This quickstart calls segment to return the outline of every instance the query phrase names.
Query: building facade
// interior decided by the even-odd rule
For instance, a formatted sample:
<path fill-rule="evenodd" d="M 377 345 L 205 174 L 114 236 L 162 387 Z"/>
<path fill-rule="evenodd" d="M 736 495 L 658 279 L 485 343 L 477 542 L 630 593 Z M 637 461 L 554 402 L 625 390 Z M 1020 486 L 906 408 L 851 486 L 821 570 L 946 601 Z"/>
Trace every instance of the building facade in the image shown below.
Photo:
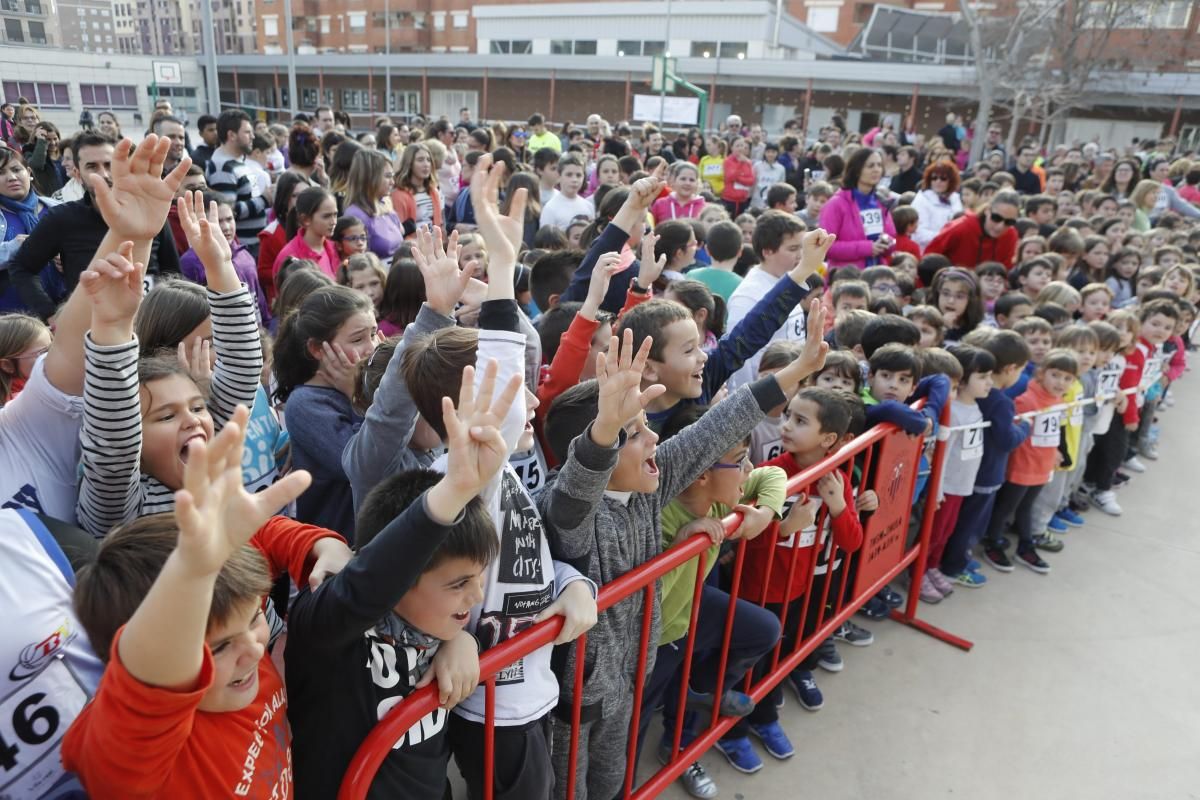
<path fill-rule="evenodd" d="M 15 46 L 37 46 L 54 47 L 61 46 L 53 0 L 0 0 L 0 43 Z"/>
<path fill-rule="evenodd" d="M 57 0 L 58 22 L 61 39 L 60 46 L 66 49 L 100 53 L 115 53 L 120 52 L 116 37 L 114 8 L 111 0 Z"/>

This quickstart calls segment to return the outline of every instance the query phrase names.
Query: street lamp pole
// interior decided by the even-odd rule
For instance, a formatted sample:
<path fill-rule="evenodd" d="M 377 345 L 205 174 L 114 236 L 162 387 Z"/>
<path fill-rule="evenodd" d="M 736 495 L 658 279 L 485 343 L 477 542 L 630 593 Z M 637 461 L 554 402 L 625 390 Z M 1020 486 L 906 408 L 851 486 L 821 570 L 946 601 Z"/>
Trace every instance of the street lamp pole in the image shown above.
<path fill-rule="evenodd" d="M 391 27 L 390 0 L 385 0 L 385 29 L 386 33 L 385 52 L 385 86 L 384 111 L 385 115 L 390 115 L 391 111 L 391 73 L 390 69 L 391 39 Z"/>
<path fill-rule="evenodd" d="M 672 0 L 667 0 L 666 5 L 666 19 L 664 49 L 664 70 L 663 81 L 660 90 L 660 97 L 659 116 L 658 123 L 661 131 L 664 123 L 665 105 L 665 97 L 667 81 L 667 65 L 669 65 L 671 41 L 670 39 L 671 29 L 672 7 Z"/>

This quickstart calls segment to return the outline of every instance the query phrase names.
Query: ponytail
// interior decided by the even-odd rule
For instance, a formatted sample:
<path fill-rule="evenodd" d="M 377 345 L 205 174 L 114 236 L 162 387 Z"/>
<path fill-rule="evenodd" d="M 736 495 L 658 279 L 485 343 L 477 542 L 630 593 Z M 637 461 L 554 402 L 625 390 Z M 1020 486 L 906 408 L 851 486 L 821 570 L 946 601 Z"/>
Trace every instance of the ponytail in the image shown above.
<path fill-rule="evenodd" d="M 628 197 L 629 193 L 628 187 L 618 187 L 610 190 L 606 193 L 597 209 L 597 214 L 580 235 L 580 248 L 586 251 L 592 243 L 605 229 L 618 212 Z"/>
<path fill-rule="evenodd" d="M 292 209 L 288 213 L 285 228 L 286 237 L 289 241 L 295 237 L 302 226 L 299 221 L 302 216 L 310 218 L 317 212 L 324 201 L 334 196 L 324 187 L 309 187 L 299 194 Z"/>
<path fill-rule="evenodd" d="M 297 309 L 284 317 L 275 340 L 275 356 L 272 367 L 278 385 L 273 395 L 277 402 L 285 402 L 294 389 L 312 379 L 320 365 L 309 351 L 309 342 L 323 343 L 332 340 L 346 320 L 356 313 L 374 313 L 371 301 L 363 294 L 343 286 L 333 285 L 318 289 L 307 296 Z"/>

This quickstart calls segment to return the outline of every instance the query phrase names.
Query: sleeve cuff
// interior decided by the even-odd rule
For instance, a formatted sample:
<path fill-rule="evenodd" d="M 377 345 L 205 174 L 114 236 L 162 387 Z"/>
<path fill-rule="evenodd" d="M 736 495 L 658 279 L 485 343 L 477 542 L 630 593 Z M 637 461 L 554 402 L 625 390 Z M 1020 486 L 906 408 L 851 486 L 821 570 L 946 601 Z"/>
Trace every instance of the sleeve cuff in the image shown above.
<path fill-rule="evenodd" d="M 774 376 L 769 375 L 750 383 L 750 389 L 759 407 L 764 413 L 787 402 L 787 397 L 783 392 Z"/>
<path fill-rule="evenodd" d="M 519 316 L 520 312 L 515 300 L 505 299 L 503 300 L 485 300 L 481 305 L 479 324 L 481 329 L 503 330 L 517 333 L 521 332 Z"/>

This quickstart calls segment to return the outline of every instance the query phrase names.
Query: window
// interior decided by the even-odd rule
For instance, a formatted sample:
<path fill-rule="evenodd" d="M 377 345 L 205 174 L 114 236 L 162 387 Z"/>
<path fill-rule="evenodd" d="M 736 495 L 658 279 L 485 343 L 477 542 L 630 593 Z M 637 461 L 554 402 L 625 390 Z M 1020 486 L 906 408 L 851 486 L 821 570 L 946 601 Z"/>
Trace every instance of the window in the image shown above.
<path fill-rule="evenodd" d="M 642 56 L 660 56 L 665 54 L 665 41 L 642 41 Z"/>
<path fill-rule="evenodd" d="M 254 108 L 259 106 L 259 93 L 257 89 L 241 89 L 239 95 L 239 104 L 244 107 Z"/>
<path fill-rule="evenodd" d="M 597 52 L 597 44 L 595 40 L 551 40 L 551 54 L 595 55 Z"/>
<path fill-rule="evenodd" d="M 635 40 L 618 40 L 617 45 L 617 54 L 627 56 L 638 56 L 642 54 L 642 42 Z"/>
<path fill-rule="evenodd" d="M 391 95 L 388 113 L 415 115 L 420 113 L 420 93 L 415 91 L 393 91 Z"/>
<path fill-rule="evenodd" d="M 1143 3 L 1115 6 L 1109 3 L 1092 0 L 1088 7 L 1084 27 L 1126 29 L 1187 29 L 1192 0 L 1149 0 Z"/>
<path fill-rule="evenodd" d="M 468 12 L 452 12 L 452 24 L 455 29 L 465 29 L 468 25 Z"/>
<path fill-rule="evenodd" d="M 93 84 L 80 84 L 80 91 L 82 106 L 106 109 L 138 109 L 136 87 L 132 86 Z"/>
<path fill-rule="evenodd" d="M 478 100 L 478 91 L 461 90 L 431 89 L 429 94 L 430 100 L 429 116 L 434 117 L 444 115 L 451 119 L 456 119 L 460 108 L 466 107 L 472 110 L 472 118 L 477 118 Z"/>
<path fill-rule="evenodd" d="M 44 23 L 39 21 L 30 21 L 28 24 L 29 35 L 30 39 L 33 43 L 44 44 L 47 42 Z"/>
<path fill-rule="evenodd" d="M 39 83 L 19 81 L 3 81 L 3 88 L 6 98 L 26 97 L 33 105 L 43 108 L 70 108 L 70 102 L 67 84 L 57 83 Z"/>
<path fill-rule="evenodd" d="M 532 54 L 532 40 L 490 40 L 489 52 L 493 54 Z"/>
<path fill-rule="evenodd" d="M 278 20 L 277 16 L 262 16 L 263 26 L 263 32 L 266 37 L 278 37 Z"/>
<path fill-rule="evenodd" d="M 21 6 L 18 0 L 0 0 L 0 10 L 12 12 L 21 12 Z M 83 13 L 81 9 L 80 13 Z"/>
<path fill-rule="evenodd" d="M 576 55 L 597 55 L 597 42 L 594 40 L 576 40 L 574 43 L 574 51 Z"/>
<path fill-rule="evenodd" d="M 40 0 L 25 0 L 25 8 L 26 12 L 31 14 L 40 15 L 43 13 Z"/>
<path fill-rule="evenodd" d="M 4 19 L 5 26 L 6 40 L 10 42 L 24 42 L 25 39 L 20 20 L 14 19 Z"/>
<path fill-rule="evenodd" d="M 365 12 L 352 12 L 348 14 L 350 30 L 354 32 L 363 32 L 366 28 L 366 16 Z"/>
<path fill-rule="evenodd" d="M 311 88 L 302 88 L 301 101 L 301 107 L 304 109 L 314 109 L 319 104 L 318 97 L 318 90 Z"/>
<path fill-rule="evenodd" d="M 556 55 L 571 54 L 573 51 L 573 43 L 569 40 L 551 40 L 550 47 L 550 51 L 552 55 Z"/>
<path fill-rule="evenodd" d="M 440 31 L 445 29 L 446 17 L 446 12 L 433 12 L 433 29 Z"/>
<path fill-rule="evenodd" d="M 693 41 L 691 45 L 691 56 L 695 58 L 711 58 L 717 56 L 718 47 L 716 42 L 710 41 Z"/>
<path fill-rule="evenodd" d="M 808 7 L 807 25 L 817 32 L 836 32 L 838 28 L 838 17 L 840 9 L 837 7 Z"/>
<path fill-rule="evenodd" d="M 747 42 L 721 42 L 719 49 L 720 57 L 730 59 L 745 58 L 748 50 Z"/>

